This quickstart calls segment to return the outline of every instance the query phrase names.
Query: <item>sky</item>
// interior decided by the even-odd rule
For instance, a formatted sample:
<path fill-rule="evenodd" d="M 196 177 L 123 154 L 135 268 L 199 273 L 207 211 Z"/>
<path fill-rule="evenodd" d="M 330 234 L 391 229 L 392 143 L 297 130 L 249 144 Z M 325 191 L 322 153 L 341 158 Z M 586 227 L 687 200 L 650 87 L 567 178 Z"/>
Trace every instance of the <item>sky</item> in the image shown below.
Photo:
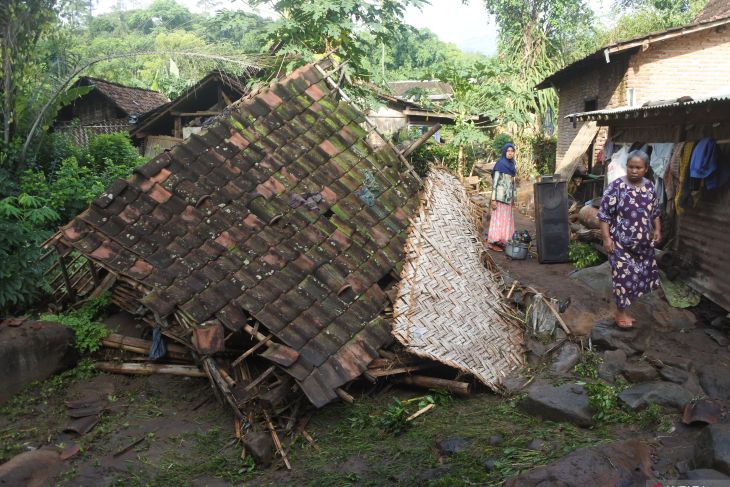
<path fill-rule="evenodd" d="M 488 55 L 496 53 L 497 30 L 494 20 L 487 12 L 481 0 L 470 0 L 466 6 L 461 0 L 430 0 L 430 5 L 423 6 L 420 10 L 414 7 L 408 7 L 405 16 L 406 23 L 420 28 L 425 27 L 432 31 L 443 41 L 452 43 L 462 50 L 468 52 L 476 52 Z M 108 12 L 121 3 L 125 9 L 138 8 L 148 5 L 151 0 L 97 0 L 96 13 Z M 611 0 L 587 0 L 600 19 L 607 18 Z M 226 8 L 252 10 L 239 0 L 231 2 L 221 2 Z M 199 12 L 198 0 L 176 0 L 192 11 Z M 276 14 L 270 8 L 260 7 L 257 13 L 270 18 Z"/>

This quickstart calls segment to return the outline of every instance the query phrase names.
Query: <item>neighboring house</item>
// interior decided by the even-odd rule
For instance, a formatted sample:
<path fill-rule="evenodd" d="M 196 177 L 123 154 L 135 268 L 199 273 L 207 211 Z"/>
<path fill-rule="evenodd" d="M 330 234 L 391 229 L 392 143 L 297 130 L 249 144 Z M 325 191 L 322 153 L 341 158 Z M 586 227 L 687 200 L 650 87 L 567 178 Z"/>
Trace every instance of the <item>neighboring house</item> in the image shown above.
<path fill-rule="evenodd" d="M 379 101 L 383 104 L 376 110 L 372 110 L 368 113 L 368 117 L 378 129 L 378 131 L 387 137 L 392 137 L 402 130 L 418 129 L 422 134 L 438 123 L 445 125 L 454 124 L 456 116 L 438 107 L 453 96 L 453 91 L 448 84 L 436 81 L 400 81 L 388 83 L 388 87 L 391 93 L 385 93 L 377 87 Z M 440 141 L 440 131 L 433 135 L 436 141 Z M 426 101 L 418 103 L 417 99 Z"/>
<path fill-rule="evenodd" d="M 86 145 L 92 136 L 98 134 L 130 131 L 137 118 L 143 114 L 168 102 L 167 98 L 159 92 L 150 90 L 126 86 L 100 79 L 85 76 L 80 78 L 72 87 L 91 86 L 93 89 L 61 109 L 54 125 L 54 131 L 68 133 L 77 145 Z"/>
<path fill-rule="evenodd" d="M 594 122 L 579 122 L 565 117 L 571 114 L 623 107 L 639 107 L 647 102 L 675 99 L 683 96 L 703 97 L 728 91 L 730 76 L 730 6 L 726 0 L 711 0 L 707 7 L 692 24 L 609 45 L 598 51 L 561 69 L 541 82 L 537 89 L 555 88 L 560 96 L 559 107 L 558 136 L 556 160 L 558 169 L 566 176 L 573 171 L 578 160 L 588 151 L 591 162 L 605 141 L 608 132 L 606 128 L 598 128 Z"/>
<path fill-rule="evenodd" d="M 130 134 L 137 145 L 142 147 L 145 156 L 154 156 L 185 139 L 192 133 L 199 133 L 207 120 L 219 114 L 227 106 L 241 98 L 248 91 L 245 77 L 231 75 L 216 70 L 207 75 L 173 100 L 146 113 L 140 118 Z"/>
<path fill-rule="evenodd" d="M 704 137 L 713 137 L 718 143 L 718 165 L 730 166 L 730 23 L 730 4 L 726 1 L 711 1 L 693 24 L 610 45 L 562 69 L 542 82 L 537 88 L 556 87 L 560 96 L 560 109 L 557 167 L 562 176 L 571 177 L 582 157 L 594 161 L 608 137 L 615 144 L 647 143 L 651 144 L 693 142 Z M 684 263 L 683 275 L 692 287 L 730 311 L 730 260 L 727 255 L 726 229 L 730 227 L 730 184 L 711 191 L 703 187 L 694 206 L 675 212 L 671 203 L 665 207 L 665 227 L 671 229 L 669 246 Z M 672 177 L 666 181 L 674 187 L 679 169 L 671 165 Z"/>

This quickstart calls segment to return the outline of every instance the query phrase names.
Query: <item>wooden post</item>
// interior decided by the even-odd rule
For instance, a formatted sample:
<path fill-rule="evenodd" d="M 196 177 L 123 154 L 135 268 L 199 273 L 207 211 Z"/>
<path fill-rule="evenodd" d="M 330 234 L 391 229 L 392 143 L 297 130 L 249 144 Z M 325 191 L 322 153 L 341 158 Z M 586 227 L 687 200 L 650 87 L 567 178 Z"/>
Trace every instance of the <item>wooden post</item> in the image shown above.
<path fill-rule="evenodd" d="M 58 258 L 63 278 L 67 288 L 67 293 L 68 297 L 72 300 L 76 297 L 76 293 L 71 284 L 70 276 L 69 275 L 66 266 L 65 258 L 58 249 L 58 246 L 56 249 L 58 254 Z"/>
<path fill-rule="evenodd" d="M 174 119 L 174 137 L 181 139 L 183 138 L 182 131 L 182 120 L 180 116 L 176 116 Z"/>

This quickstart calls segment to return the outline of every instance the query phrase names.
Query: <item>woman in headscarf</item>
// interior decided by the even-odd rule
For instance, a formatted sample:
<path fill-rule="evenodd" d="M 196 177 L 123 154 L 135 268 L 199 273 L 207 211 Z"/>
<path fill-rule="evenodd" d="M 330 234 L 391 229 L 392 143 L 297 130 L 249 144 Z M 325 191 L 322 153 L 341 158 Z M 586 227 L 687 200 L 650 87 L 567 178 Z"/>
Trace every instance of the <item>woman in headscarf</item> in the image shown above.
<path fill-rule="evenodd" d="M 491 208 L 492 209 L 487 241 L 488 248 L 494 251 L 503 251 L 503 248 L 514 233 L 514 217 L 512 208 L 516 200 L 515 181 L 516 168 L 514 161 L 515 147 L 511 142 L 502 146 L 501 157 L 494 167 L 493 172 L 493 178 Z"/>
<path fill-rule="evenodd" d="M 609 255 L 609 260 L 612 270 L 612 285 L 617 308 L 615 320 L 620 328 L 629 328 L 633 326 L 634 318 L 627 314 L 627 309 L 634 300 L 660 286 L 655 254 L 655 245 L 660 241 L 661 233 L 660 210 L 653 184 L 645 178 L 649 165 L 647 154 L 639 150 L 630 152 L 627 161 L 627 175 L 614 180 L 604 192 L 598 216 L 601 221 L 601 229 L 604 247 Z"/>

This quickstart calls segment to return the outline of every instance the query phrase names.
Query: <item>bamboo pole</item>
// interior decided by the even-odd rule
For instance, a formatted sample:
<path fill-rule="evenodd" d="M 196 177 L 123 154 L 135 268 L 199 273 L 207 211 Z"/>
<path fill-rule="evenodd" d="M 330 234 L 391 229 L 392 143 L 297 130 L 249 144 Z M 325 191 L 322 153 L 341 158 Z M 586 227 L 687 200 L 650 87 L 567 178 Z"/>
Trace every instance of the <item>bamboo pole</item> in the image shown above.
<path fill-rule="evenodd" d="M 205 372 L 201 371 L 197 366 L 170 364 L 138 363 L 95 362 L 95 367 L 99 370 L 116 373 L 135 375 L 167 374 L 172 375 L 190 377 L 206 377 Z"/>
<path fill-rule="evenodd" d="M 468 383 L 451 380 L 424 376 L 409 375 L 394 379 L 399 383 L 408 385 L 412 385 L 424 388 L 433 389 L 445 389 L 458 395 L 465 396 L 470 395 L 470 384 Z"/>

